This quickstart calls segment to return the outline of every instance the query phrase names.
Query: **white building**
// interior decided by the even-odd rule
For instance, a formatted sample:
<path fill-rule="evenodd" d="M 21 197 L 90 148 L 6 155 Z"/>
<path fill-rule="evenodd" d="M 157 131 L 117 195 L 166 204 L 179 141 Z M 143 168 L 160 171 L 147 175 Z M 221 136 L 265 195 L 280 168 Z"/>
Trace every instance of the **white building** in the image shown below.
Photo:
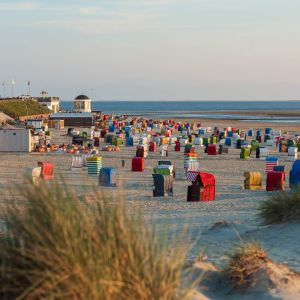
<path fill-rule="evenodd" d="M 12 129 L 0 129 L 0 152 L 31 152 L 33 149 L 33 141 L 30 130 L 28 129 L 18 128 L 14 128 Z"/>
<path fill-rule="evenodd" d="M 74 103 L 73 110 L 75 112 L 85 112 L 90 113 L 91 111 L 91 99 L 85 95 L 79 95 L 74 99 Z"/>
<path fill-rule="evenodd" d="M 42 91 L 41 93 L 42 97 L 37 97 L 37 100 L 39 104 L 46 107 L 51 111 L 55 113 L 56 113 L 59 111 L 60 107 L 60 101 L 59 97 L 50 97 L 46 91 Z"/>

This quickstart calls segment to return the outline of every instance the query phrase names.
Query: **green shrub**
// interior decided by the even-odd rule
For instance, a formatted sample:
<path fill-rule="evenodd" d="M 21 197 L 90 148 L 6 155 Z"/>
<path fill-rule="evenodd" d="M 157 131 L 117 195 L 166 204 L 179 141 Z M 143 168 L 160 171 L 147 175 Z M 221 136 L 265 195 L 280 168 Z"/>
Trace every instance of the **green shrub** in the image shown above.
<path fill-rule="evenodd" d="M 277 192 L 273 194 L 267 199 L 263 202 L 261 204 L 259 208 L 259 217 L 263 220 L 264 224 L 268 224 L 279 223 L 289 221 L 300 221 L 300 188 L 298 188 L 289 192 L 282 191 L 284 192 Z"/>
<path fill-rule="evenodd" d="M 146 226 L 139 216 L 130 217 L 126 212 L 121 195 L 118 200 L 109 197 L 102 192 L 95 192 L 93 197 L 88 200 L 80 199 L 63 187 L 56 183 L 36 188 L 29 184 L 22 187 L 22 193 L 26 200 L 23 209 L 15 205 L 8 209 L 6 215 L 7 233 L 0 237 L 0 261 L 1 265 L 0 280 L 0 299 L 109 299 L 127 300 L 132 299 L 184 299 L 189 294 L 181 286 L 182 273 L 186 250 L 180 249 L 172 242 L 167 246 L 165 241 L 158 236 L 156 231 Z"/>

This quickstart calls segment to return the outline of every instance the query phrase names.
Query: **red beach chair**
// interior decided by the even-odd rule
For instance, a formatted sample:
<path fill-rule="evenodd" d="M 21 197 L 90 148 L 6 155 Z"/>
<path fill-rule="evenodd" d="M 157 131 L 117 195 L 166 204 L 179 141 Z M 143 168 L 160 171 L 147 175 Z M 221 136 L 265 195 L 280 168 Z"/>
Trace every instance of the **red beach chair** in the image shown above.
<path fill-rule="evenodd" d="M 107 133 L 107 130 L 106 129 L 102 129 L 101 132 L 101 138 L 105 138 Z"/>
<path fill-rule="evenodd" d="M 156 152 L 156 143 L 152 141 L 150 141 L 149 144 L 149 152 Z"/>
<path fill-rule="evenodd" d="M 200 172 L 196 176 L 195 172 L 191 172 L 193 176 L 190 177 L 194 179 L 191 186 L 188 186 L 188 191 L 187 200 L 188 202 L 193 201 L 214 201 L 216 196 L 216 187 L 215 189 L 216 183 L 215 176 L 212 174 Z M 188 179 L 188 174 L 187 177 Z"/>
<path fill-rule="evenodd" d="M 207 154 L 210 155 L 217 155 L 217 150 L 216 145 L 210 144 L 209 143 L 207 150 Z"/>
<path fill-rule="evenodd" d="M 175 150 L 176 152 L 180 152 L 180 142 L 179 141 L 175 141 Z"/>
<path fill-rule="evenodd" d="M 48 162 L 38 162 L 38 166 L 41 167 L 41 178 L 42 178 L 46 180 L 50 180 L 54 178 L 54 167 L 52 163 Z"/>
<path fill-rule="evenodd" d="M 134 157 L 136 158 L 132 158 L 132 171 L 135 172 L 143 172 L 144 170 L 144 158 L 142 157 Z"/>
<path fill-rule="evenodd" d="M 273 171 L 267 173 L 266 186 L 266 191 L 273 191 L 280 190 L 284 190 L 285 180 L 285 172 L 283 171 Z"/>

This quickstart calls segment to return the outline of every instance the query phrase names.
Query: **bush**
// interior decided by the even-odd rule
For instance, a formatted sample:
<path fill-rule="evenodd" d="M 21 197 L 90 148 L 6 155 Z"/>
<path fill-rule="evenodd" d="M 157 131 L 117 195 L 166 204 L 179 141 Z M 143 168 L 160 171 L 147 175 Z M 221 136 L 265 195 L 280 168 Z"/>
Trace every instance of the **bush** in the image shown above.
<path fill-rule="evenodd" d="M 269 199 L 265 200 L 259 207 L 259 215 L 262 219 L 265 224 L 270 224 L 284 222 L 292 220 L 296 221 L 300 221 L 300 188 L 298 188 L 289 192 L 277 192 L 271 195 Z"/>
<path fill-rule="evenodd" d="M 181 286 L 182 269 L 186 252 L 172 244 L 168 246 L 157 234 L 155 230 L 145 226 L 140 217 L 130 217 L 126 214 L 123 200 L 112 199 L 100 192 L 95 192 L 92 200 L 80 199 L 64 188 L 55 183 L 51 185 L 38 188 L 28 184 L 22 188 L 22 193 L 26 200 L 25 210 L 15 205 L 7 210 L 6 216 L 7 234 L 0 237 L 0 261 L 1 265 L 0 280 L 0 299 L 116 299 L 120 300 L 124 299 L 185 299 L 188 294 Z"/>
<path fill-rule="evenodd" d="M 254 242 L 248 243 L 242 243 L 230 256 L 230 261 L 228 267 L 224 271 L 226 276 L 232 284 L 234 288 L 243 289 L 247 288 L 251 286 L 255 285 L 257 278 L 256 274 L 259 269 L 264 267 L 268 260 L 266 253 L 258 244 Z"/>

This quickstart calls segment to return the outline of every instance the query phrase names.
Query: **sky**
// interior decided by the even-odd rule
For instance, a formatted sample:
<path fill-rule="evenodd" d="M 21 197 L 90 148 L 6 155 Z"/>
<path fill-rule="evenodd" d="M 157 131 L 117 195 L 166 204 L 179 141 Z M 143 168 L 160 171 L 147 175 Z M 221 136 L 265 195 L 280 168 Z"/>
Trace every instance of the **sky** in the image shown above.
<path fill-rule="evenodd" d="M 31 94 L 37 95 L 44 89 L 54 96 L 59 96 L 63 99 L 72 99 L 77 95 L 83 93 L 98 100 L 300 100 L 300 0 L 294 0 L 79 0 L 34 0 L 30 1 L 0 0 L 0 93 L 3 97 L 5 81 L 6 96 L 12 96 L 11 79 L 15 80 L 14 95 L 28 93 L 28 80 L 30 80 Z"/>

